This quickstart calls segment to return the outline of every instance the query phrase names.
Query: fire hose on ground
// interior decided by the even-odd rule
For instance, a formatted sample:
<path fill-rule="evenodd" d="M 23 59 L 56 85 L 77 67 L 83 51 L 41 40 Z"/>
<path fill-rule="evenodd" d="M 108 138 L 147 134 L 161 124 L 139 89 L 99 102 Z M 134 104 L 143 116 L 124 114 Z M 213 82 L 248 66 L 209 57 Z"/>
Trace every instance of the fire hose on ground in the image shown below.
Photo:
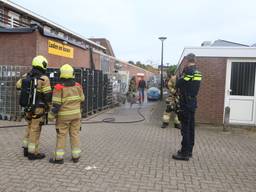
<path fill-rule="evenodd" d="M 141 118 L 137 120 L 127 121 L 116 121 L 116 119 L 112 117 L 101 119 L 103 120 L 95 121 L 81 121 L 82 124 L 90 124 L 107 123 L 118 124 L 122 124 L 137 123 L 145 121 L 146 118 L 145 117 L 141 112 L 141 108 L 140 106 L 137 110 L 137 113 L 140 118 L 141 116 Z M 12 128 L 25 127 L 28 125 L 26 124 L 21 124 L 23 125 L 18 125 L 4 126 L 0 126 L 0 130 L 2 128 Z M 44 125 L 46 126 L 55 125 L 54 123 L 49 123 L 51 124 Z"/>

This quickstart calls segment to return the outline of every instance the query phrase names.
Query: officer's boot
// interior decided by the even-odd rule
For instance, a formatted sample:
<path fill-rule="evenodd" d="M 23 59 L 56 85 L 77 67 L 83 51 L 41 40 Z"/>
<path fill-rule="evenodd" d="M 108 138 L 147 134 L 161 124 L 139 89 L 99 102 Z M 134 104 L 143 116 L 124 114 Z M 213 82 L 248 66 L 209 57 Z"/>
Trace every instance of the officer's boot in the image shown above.
<path fill-rule="evenodd" d="M 31 160 L 40 160 L 44 158 L 45 158 L 45 154 L 44 153 L 40 153 L 36 154 L 30 153 L 28 151 L 28 159 Z"/>
<path fill-rule="evenodd" d="M 169 124 L 165 122 L 164 121 L 161 127 L 162 128 L 166 128 Z"/>
<path fill-rule="evenodd" d="M 192 158 L 192 152 L 191 151 L 189 152 L 188 153 L 189 158 Z M 181 154 L 183 152 L 180 150 L 179 149 L 177 153 Z"/>
<path fill-rule="evenodd" d="M 59 159 L 59 160 L 51 158 L 49 160 L 50 163 L 55 164 L 64 164 L 64 159 Z"/>
<path fill-rule="evenodd" d="M 178 154 L 174 154 L 172 157 L 173 159 L 178 160 L 188 161 L 189 159 L 189 157 L 188 152 L 186 152 L 181 150 L 176 153 Z"/>
<path fill-rule="evenodd" d="M 23 151 L 24 157 L 28 157 L 28 148 L 27 147 L 23 147 Z"/>

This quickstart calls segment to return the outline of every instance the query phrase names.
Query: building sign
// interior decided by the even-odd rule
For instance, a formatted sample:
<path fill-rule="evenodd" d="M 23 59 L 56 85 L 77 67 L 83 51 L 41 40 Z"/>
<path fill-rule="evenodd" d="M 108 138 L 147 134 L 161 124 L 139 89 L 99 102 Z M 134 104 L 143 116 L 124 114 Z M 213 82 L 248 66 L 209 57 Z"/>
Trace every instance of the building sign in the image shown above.
<path fill-rule="evenodd" d="M 69 58 L 73 58 L 74 53 L 74 49 L 71 47 L 54 41 L 50 40 L 48 40 L 48 53 L 51 54 L 65 57 Z"/>

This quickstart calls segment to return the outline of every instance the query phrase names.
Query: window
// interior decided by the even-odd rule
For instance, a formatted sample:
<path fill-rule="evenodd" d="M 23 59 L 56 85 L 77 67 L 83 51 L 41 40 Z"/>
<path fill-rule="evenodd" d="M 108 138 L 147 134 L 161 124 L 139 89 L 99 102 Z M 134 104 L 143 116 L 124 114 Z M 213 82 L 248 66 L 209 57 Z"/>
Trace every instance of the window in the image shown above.
<path fill-rule="evenodd" d="M 68 35 L 68 40 L 70 40 L 71 42 L 72 38 L 72 37 Z"/>
<path fill-rule="evenodd" d="M 68 35 L 66 34 L 64 34 L 64 39 L 68 39 Z"/>
<path fill-rule="evenodd" d="M 100 62 L 101 64 L 101 69 L 103 72 L 104 73 L 109 73 L 110 71 L 109 58 L 105 56 L 101 56 Z"/>
<path fill-rule="evenodd" d="M 231 90 L 231 95 L 253 96 L 254 96 L 255 77 L 256 63 L 250 62 L 234 62 L 232 63 L 231 76 L 231 85 L 230 85 L 232 92 Z"/>
<path fill-rule="evenodd" d="M 40 26 L 40 23 L 34 20 L 30 20 L 32 21 L 29 23 L 34 24 L 35 24 L 39 26 Z"/>
<path fill-rule="evenodd" d="M 48 33 L 51 33 L 51 28 L 47 26 L 44 26 L 44 31 Z"/>
<path fill-rule="evenodd" d="M 20 15 L 14 12 L 10 11 L 8 13 L 9 18 L 9 22 L 8 22 L 10 27 L 13 28 L 18 26 L 19 25 L 18 22 L 20 18 Z"/>
<path fill-rule="evenodd" d="M 26 18 L 22 17 L 21 20 L 23 28 L 24 27 L 28 27 L 29 25 L 29 20 L 26 16 Z"/>
<path fill-rule="evenodd" d="M 0 21 L 4 20 L 3 19 L 3 15 L 4 13 L 3 9 L 0 8 Z"/>
<path fill-rule="evenodd" d="M 58 33 L 55 29 L 51 29 L 51 32 L 49 32 L 55 35 L 58 35 Z"/>
<path fill-rule="evenodd" d="M 4 27 L 4 10 L 0 8 L 0 28 L 1 26 Z"/>
<path fill-rule="evenodd" d="M 64 38 L 64 33 L 63 32 L 59 32 L 58 35 L 59 37 Z"/>

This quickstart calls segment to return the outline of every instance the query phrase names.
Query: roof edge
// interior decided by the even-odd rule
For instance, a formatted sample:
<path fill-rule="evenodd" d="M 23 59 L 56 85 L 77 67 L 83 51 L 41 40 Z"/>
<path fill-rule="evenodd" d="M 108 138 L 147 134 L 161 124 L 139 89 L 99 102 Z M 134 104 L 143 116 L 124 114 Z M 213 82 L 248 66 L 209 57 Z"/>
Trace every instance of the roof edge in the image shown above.
<path fill-rule="evenodd" d="M 46 18 L 23 7 L 11 1 L 7 0 L 0 0 L 2 2 L 5 4 L 6 4 L 11 7 L 27 14 L 50 25 L 60 29 L 77 37 L 84 40 L 85 41 L 101 49 L 106 50 L 106 48 L 90 40 L 79 34 L 68 29 L 67 28 L 60 25 Z"/>
<path fill-rule="evenodd" d="M 108 57 L 117 61 L 120 62 L 126 63 L 128 65 L 133 67 L 138 68 L 146 72 L 152 73 L 153 75 L 153 72 L 147 70 L 142 68 L 135 65 L 133 65 L 129 63 L 128 62 L 117 58 L 106 54 L 98 51 L 96 50 L 92 50 L 95 52 Z"/>
<path fill-rule="evenodd" d="M 182 53 L 178 62 L 178 68 L 181 63 L 184 57 L 189 53 L 193 53 L 198 57 L 224 57 L 231 58 L 229 57 L 238 58 L 244 57 L 251 58 L 256 58 L 256 47 L 224 47 L 220 46 L 222 47 L 185 47 L 182 52 Z"/>

